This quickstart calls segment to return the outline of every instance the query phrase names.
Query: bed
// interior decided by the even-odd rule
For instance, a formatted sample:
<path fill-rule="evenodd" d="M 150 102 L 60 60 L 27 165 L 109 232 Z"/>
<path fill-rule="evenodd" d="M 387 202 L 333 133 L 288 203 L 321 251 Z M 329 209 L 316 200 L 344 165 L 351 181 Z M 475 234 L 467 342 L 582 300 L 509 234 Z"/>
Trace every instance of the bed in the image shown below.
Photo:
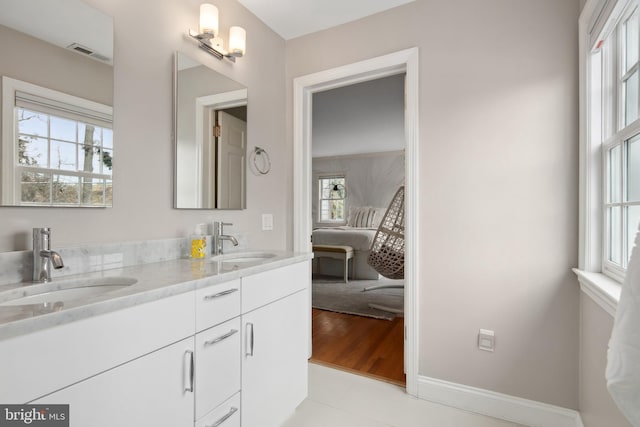
<path fill-rule="evenodd" d="M 352 278 L 356 280 L 360 279 L 377 280 L 380 276 L 367 262 L 370 248 L 385 210 L 384 208 L 354 208 L 350 210 L 347 226 L 329 227 L 317 227 L 312 232 L 312 241 L 314 245 L 334 245 L 351 246 L 354 251 Z M 341 262 L 329 259 L 321 263 L 322 270 L 315 273 L 343 277 L 343 266 Z"/>

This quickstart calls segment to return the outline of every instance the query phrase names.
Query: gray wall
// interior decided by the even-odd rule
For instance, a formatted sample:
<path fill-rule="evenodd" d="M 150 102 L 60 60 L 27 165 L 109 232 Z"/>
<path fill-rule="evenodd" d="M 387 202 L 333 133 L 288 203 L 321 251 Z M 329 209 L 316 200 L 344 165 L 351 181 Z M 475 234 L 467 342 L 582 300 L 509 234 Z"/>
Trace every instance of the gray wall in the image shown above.
<path fill-rule="evenodd" d="M 596 304 L 590 297 L 583 293 L 580 298 L 581 303 L 580 352 L 580 384 L 579 405 L 584 427 L 631 427 L 630 423 L 626 420 L 613 401 L 607 390 L 605 375 L 608 343 L 613 325 L 613 317 Z"/>
<path fill-rule="evenodd" d="M 578 0 L 418 0 L 407 5 L 322 32 L 294 39 L 287 43 L 287 88 L 290 101 L 293 78 L 415 46 L 420 49 L 419 100 L 420 151 L 419 166 L 419 289 L 419 374 L 571 408 L 578 408 L 579 289 L 571 268 L 577 264 L 578 125 L 577 116 L 577 36 Z M 477 334 L 480 328 L 496 330 L 496 352 L 488 353 L 476 350 Z M 292 145 L 291 101 L 288 105 L 288 143 Z"/>
<path fill-rule="evenodd" d="M 357 155 L 332 157 L 314 158 L 312 163 L 313 177 L 312 200 L 313 227 L 318 227 L 318 191 L 317 180 L 319 176 L 336 173 L 344 173 L 346 178 L 347 202 L 347 220 L 350 207 L 362 207 L 367 206 L 379 208 L 383 208 L 382 215 L 388 206 L 399 187 L 404 184 L 405 167 L 404 158 L 404 152 L 393 152 L 389 153 L 373 153 Z M 327 223 L 320 226 L 326 227 Z"/>
<path fill-rule="evenodd" d="M 48 226 L 53 228 L 53 246 L 59 247 L 85 243 L 104 243 L 187 236 L 191 233 L 195 224 L 216 220 L 235 223 L 228 232 L 240 231 L 248 236 L 248 244 L 256 248 L 285 249 L 290 241 L 290 191 L 275 191 L 284 186 L 291 166 L 291 148 L 284 143 L 285 121 L 284 41 L 235 0 L 220 0 L 216 2 L 221 14 L 221 30 L 227 35 L 229 25 L 240 25 L 247 29 L 247 55 L 234 64 L 216 59 L 201 50 L 187 35 L 188 28 L 197 28 L 200 0 L 168 0 L 160 2 L 149 0 L 86 0 L 89 4 L 114 17 L 115 34 L 114 73 L 114 131 L 118 161 L 114 168 L 114 207 L 105 209 L 0 208 L 0 251 L 25 250 L 31 247 L 31 227 Z M 247 211 L 189 211 L 173 209 L 173 144 L 172 140 L 173 102 L 172 97 L 173 55 L 177 49 L 247 87 L 250 95 L 248 141 L 250 146 L 258 144 L 270 153 L 272 164 L 271 172 L 264 176 L 247 175 Z M 274 231 L 261 232 L 261 213 L 272 213 L 274 217 Z"/>
<path fill-rule="evenodd" d="M 9 77 L 108 105 L 113 105 L 113 68 L 109 65 L 63 48 L 52 45 L 41 40 L 0 25 L 0 75 Z"/>
<path fill-rule="evenodd" d="M 347 218 L 350 207 L 370 206 L 380 208 L 386 208 L 397 190 L 404 182 L 404 74 L 400 74 L 313 94 L 312 144 L 313 170 L 312 199 L 313 227 L 318 226 L 318 193 L 317 180 L 319 176 L 336 173 L 345 174 L 347 185 Z"/>

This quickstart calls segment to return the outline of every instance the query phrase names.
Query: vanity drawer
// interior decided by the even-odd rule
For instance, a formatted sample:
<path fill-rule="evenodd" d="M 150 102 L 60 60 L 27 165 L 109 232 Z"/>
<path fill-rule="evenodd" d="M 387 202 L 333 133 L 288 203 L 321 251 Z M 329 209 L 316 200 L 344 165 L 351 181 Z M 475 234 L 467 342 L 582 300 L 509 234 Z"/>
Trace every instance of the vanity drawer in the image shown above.
<path fill-rule="evenodd" d="M 203 288 L 196 291 L 196 332 L 198 332 L 221 323 L 239 315 L 240 313 L 240 279 Z"/>
<path fill-rule="evenodd" d="M 239 316 L 229 321 L 196 334 L 195 355 L 195 419 L 197 420 L 219 405 L 241 389 L 241 359 L 240 355 L 241 347 L 241 321 Z"/>
<path fill-rule="evenodd" d="M 200 420 L 195 423 L 195 427 L 240 427 L 240 405 L 241 401 L 239 392 L 217 407 Z"/>
<path fill-rule="evenodd" d="M 311 272 L 309 260 L 268 271 L 244 277 L 242 280 L 242 313 L 246 313 L 260 307 L 301 290 L 310 288 Z"/>

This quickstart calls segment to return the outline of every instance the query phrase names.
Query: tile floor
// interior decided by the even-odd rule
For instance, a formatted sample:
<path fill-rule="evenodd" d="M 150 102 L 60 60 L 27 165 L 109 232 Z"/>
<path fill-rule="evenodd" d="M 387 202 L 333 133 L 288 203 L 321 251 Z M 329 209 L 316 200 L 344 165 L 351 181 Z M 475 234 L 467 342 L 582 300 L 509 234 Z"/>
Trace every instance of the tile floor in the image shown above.
<path fill-rule="evenodd" d="M 523 427 L 516 424 L 468 412 L 410 397 L 400 387 L 368 378 L 325 367 L 311 363 L 309 367 L 309 395 L 292 416 L 282 427 Z"/>

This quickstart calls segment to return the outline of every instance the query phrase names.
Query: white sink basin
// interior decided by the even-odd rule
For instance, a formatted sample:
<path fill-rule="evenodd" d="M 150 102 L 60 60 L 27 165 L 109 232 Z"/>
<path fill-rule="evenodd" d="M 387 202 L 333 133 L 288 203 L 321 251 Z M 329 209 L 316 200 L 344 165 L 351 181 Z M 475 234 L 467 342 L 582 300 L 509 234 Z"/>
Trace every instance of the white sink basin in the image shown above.
<path fill-rule="evenodd" d="M 267 260 L 276 256 L 276 254 L 268 252 L 241 252 L 239 253 L 232 253 L 223 255 L 219 255 L 212 258 L 212 260 L 227 263 L 239 264 L 240 263 L 254 263 L 263 261 Z"/>
<path fill-rule="evenodd" d="M 70 301 L 99 295 L 121 289 L 137 283 L 137 279 L 128 277 L 103 277 L 105 278 L 78 279 L 71 281 L 56 281 L 41 285 L 33 285 L 34 288 L 25 287 L 11 292 L 16 295 L 13 299 L 9 296 L 8 301 L 0 302 L 0 306 L 14 306 L 49 303 Z"/>

